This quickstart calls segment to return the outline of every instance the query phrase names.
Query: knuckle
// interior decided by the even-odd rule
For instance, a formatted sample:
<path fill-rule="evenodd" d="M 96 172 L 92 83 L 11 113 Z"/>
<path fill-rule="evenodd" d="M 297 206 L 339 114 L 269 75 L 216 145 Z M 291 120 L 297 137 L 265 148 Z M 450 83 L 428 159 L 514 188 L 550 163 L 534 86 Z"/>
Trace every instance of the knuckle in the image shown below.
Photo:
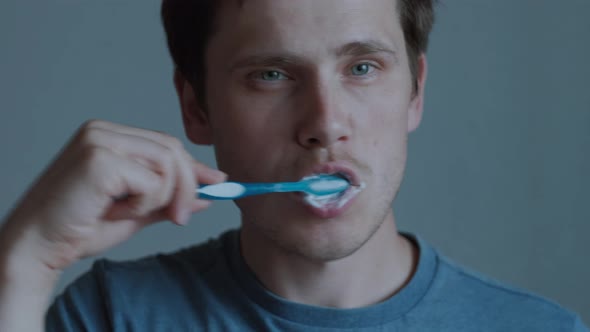
<path fill-rule="evenodd" d="M 171 148 L 165 146 L 162 152 L 159 156 L 159 162 L 158 162 L 164 177 L 167 179 L 175 180 L 173 179 L 178 175 L 179 167 L 179 162 L 180 162 L 176 156 L 176 152 Z"/>
<path fill-rule="evenodd" d="M 88 180 L 91 184 L 95 185 L 103 191 L 103 190 L 110 193 L 118 192 L 120 188 L 121 184 L 118 180 L 117 172 L 113 168 L 113 159 L 109 150 L 101 147 L 89 147 L 83 151 L 80 162 L 80 166 L 82 167 L 82 173 L 84 178 Z"/>
<path fill-rule="evenodd" d="M 167 207 L 170 203 L 171 199 L 170 195 L 165 194 L 167 193 L 160 192 L 160 194 L 156 199 L 155 205 L 157 210 Z"/>
<path fill-rule="evenodd" d="M 139 218 L 148 214 L 151 209 L 150 204 L 143 199 L 133 199 L 129 204 L 128 208 L 131 214 L 136 217 Z"/>
<path fill-rule="evenodd" d="M 181 151 L 184 150 L 183 144 L 182 141 L 175 137 L 170 135 L 164 134 L 164 141 L 165 145 L 173 150 L 177 151 Z"/>
<path fill-rule="evenodd" d="M 150 211 L 158 210 L 168 205 L 170 200 L 170 194 L 165 190 L 161 180 L 159 181 L 155 179 L 154 180 L 151 187 L 152 189 L 149 195 L 149 198 L 145 198 L 149 203 L 146 202 L 146 205 L 151 206 Z"/>
<path fill-rule="evenodd" d="M 79 134 L 77 139 L 78 143 L 82 144 L 82 146 L 89 147 L 94 147 L 102 134 L 100 129 L 96 127 L 92 126 L 87 126 L 82 129 Z"/>
<path fill-rule="evenodd" d="M 174 155 L 172 151 L 166 148 L 160 156 L 160 163 L 165 176 L 169 176 L 174 170 Z"/>
<path fill-rule="evenodd" d="M 101 168 L 103 164 L 108 164 L 109 151 L 107 149 L 97 146 L 90 146 L 83 150 L 82 160 L 88 165 L 96 166 L 97 168 Z"/>
<path fill-rule="evenodd" d="M 100 120 L 96 119 L 90 119 L 83 123 L 81 127 L 81 131 L 84 131 L 90 129 L 99 128 L 103 128 L 105 124 L 105 121 Z"/>

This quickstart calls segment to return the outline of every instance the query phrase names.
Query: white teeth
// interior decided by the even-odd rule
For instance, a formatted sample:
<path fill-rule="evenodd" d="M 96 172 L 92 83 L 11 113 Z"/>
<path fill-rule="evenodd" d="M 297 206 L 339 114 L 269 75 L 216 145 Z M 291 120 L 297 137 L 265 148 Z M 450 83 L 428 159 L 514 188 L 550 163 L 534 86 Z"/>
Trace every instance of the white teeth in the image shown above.
<path fill-rule="evenodd" d="M 361 191 L 365 187 L 364 183 L 359 186 L 354 187 L 352 186 L 345 191 L 331 195 L 319 196 L 306 194 L 304 197 L 305 202 L 310 205 L 314 207 L 322 209 L 335 204 L 335 208 L 339 209 L 343 206 Z"/>
<path fill-rule="evenodd" d="M 365 184 L 361 183 L 360 185 L 353 185 L 351 180 L 348 174 L 338 172 L 330 174 L 331 175 L 339 176 L 347 180 L 350 184 L 349 188 L 342 192 L 330 195 L 316 196 L 317 195 L 305 194 L 304 197 L 304 201 L 308 204 L 316 208 L 323 209 L 330 207 L 335 207 L 333 208 L 339 209 L 347 203 L 361 191 L 365 188 Z M 303 178 L 302 180 L 306 180 L 318 177 L 318 176 L 327 173 L 318 173 Z"/>
<path fill-rule="evenodd" d="M 330 175 L 340 177 L 346 180 L 350 183 L 352 184 L 352 182 L 349 176 L 346 174 L 339 172 L 335 173 L 318 173 L 303 177 L 300 181 L 313 179 L 317 178 L 322 175 Z"/>
<path fill-rule="evenodd" d="M 341 172 L 336 172 L 338 173 L 331 174 L 335 176 L 340 177 L 346 180 L 350 183 L 351 183 L 350 177 L 346 174 Z"/>

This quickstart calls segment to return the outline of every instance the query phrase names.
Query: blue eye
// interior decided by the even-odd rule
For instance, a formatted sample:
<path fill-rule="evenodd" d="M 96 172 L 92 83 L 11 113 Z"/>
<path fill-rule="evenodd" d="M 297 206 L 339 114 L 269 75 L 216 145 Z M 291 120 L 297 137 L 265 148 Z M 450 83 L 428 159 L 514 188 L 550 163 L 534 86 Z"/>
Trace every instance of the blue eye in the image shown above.
<path fill-rule="evenodd" d="M 269 81 L 284 80 L 288 79 L 287 76 L 278 71 L 268 70 L 270 71 L 264 71 L 259 73 L 259 78 L 265 81 Z"/>
<path fill-rule="evenodd" d="M 352 75 L 357 76 L 361 76 L 369 74 L 372 71 L 373 67 L 371 64 L 365 63 L 361 63 L 354 65 L 351 69 L 351 71 Z"/>

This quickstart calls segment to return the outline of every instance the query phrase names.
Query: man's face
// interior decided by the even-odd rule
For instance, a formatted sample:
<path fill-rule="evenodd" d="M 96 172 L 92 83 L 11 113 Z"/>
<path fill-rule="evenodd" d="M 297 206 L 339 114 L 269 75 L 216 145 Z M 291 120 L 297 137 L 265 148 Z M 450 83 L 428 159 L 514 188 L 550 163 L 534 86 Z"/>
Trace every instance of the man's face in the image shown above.
<path fill-rule="evenodd" d="M 219 168 L 229 174 L 230 180 L 252 182 L 297 181 L 304 177 L 321 173 L 342 173 L 355 185 L 364 184 L 364 189 L 347 192 L 337 201 L 317 208 L 307 204 L 300 194 L 274 194 L 251 197 L 236 201 L 242 212 L 244 229 L 254 230 L 281 248 L 312 259 L 327 260 L 343 257 L 353 252 L 366 242 L 391 212 L 391 203 L 400 185 L 405 165 L 407 133 L 418 125 L 421 94 L 414 98 L 404 40 L 394 0 L 246 0 L 241 7 L 236 1 L 226 1 L 218 16 L 215 32 L 210 41 L 206 55 L 207 115 Z"/>

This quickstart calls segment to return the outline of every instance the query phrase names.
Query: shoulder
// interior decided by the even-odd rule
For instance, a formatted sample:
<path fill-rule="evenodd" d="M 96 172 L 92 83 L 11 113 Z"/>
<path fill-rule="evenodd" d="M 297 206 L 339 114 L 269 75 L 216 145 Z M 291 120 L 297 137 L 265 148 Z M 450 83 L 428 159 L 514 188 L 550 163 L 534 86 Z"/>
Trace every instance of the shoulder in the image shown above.
<path fill-rule="evenodd" d="M 227 271 L 227 262 L 225 246 L 232 234 L 231 230 L 216 239 L 171 253 L 148 256 L 139 259 L 119 262 L 103 259 L 96 261 L 91 269 L 67 287 L 63 294 L 56 298 L 47 315 L 47 325 L 50 331 L 64 331 L 85 330 L 90 327 L 90 331 L 113 330 L 123 327 L 133 327 L 125 330 L 134 330 L 141 331 L 146 322 L 178 324 L 193 324 L 200 318 L 196 313 L 191 316 L 182 314 L 188 312 L 197 313 L 219 293 L 222 288 L 230 283 Z"/>
<path fill-rule="evenodd" d="M 93 265 L 91 272 L 100 277 L 108 277 L 110 276 L 120 278 L 139 276 L 144 280 L 149 280 L 152 278 L 158 278 L 175 276 L 186 273 L 203 275 L 207 273 L 216 266 L 223 257 L 223 245 L 221 239 L 211 239 L 203 243 L 185 248 L 169 253 L 161 253 L 132 260 L 118 261 L 103 259 L 96 261 Z"/>
<path fill-rule="evenodd" d="M 553 301 L 531 292 L 499 281 L 460 265 L 448 258 L 439 254 L 436 277 L 431 286 L 431 300 L 440 301 L 449 309 L 464 317 L 468 317 L 485 325 L 482 326 L 495 326 L 501 330 L 510 331 L 573 331 L 578 317 L 572 312 Z"/>
<path fill-rule="evenodd" d="M 225 274 L 227 263 L 225 245 L 226 239 L 232 232 L 228 232 L 218 238 L 212 239 L 200 244 L 178 250 L 170 253 L 153 255 L 134 260 L 122 261 L 115 261 L 103 259 L 95 262 L 90 272 L 103 290 L 106 297 L 116 297 L 118 302 L 128 297 L 128 301 L 141 298 L 150 288 L 155 287 L 166 290 L 166 292 L 159 292 L 164 297 L 169 298 L 175 295 L 177 299 L 181 295 L 176 293 L 186 293 L 188 289 L 192 290 L 203 287 L 209 288 L 208 282 L 212 279 L 217 279 L 220 274 Z M 151 298 L 159 296 L 154 294 Z"/>

